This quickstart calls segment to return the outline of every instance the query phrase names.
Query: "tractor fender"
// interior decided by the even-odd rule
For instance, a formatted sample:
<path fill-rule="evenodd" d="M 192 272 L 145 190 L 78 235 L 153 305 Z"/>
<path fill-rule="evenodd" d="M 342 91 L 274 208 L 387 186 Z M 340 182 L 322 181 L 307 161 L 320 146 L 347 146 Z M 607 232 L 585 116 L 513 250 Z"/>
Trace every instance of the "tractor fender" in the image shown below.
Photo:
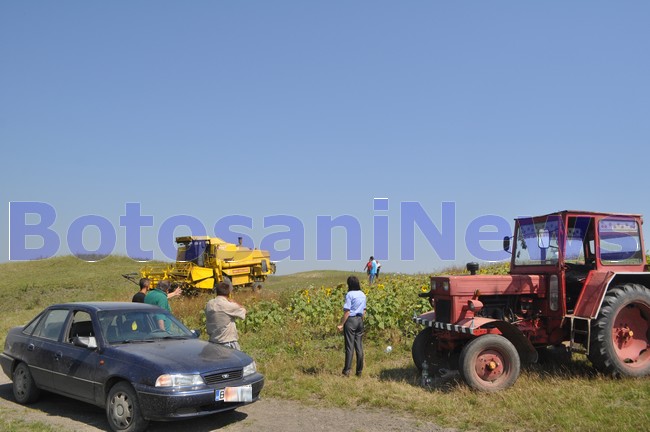
<path fill-rule="evenodd" d="M 474 318 L 474 324 L 475 328 L 495 328 L 499 330 L 503 336 L 513 344 L 517 350 L 522 364 L 536 363 L 538 358 L 538 352 L 527 337 L 516 327 L 510 323 L 502 320 L 487 318 Z"/>
<path fill-rule="evenodd" d="M 595 319 L 599 313 L 606 294 L 609 290 L 617 286 L 628 283 L 635 283 L 650 288 L 650 273 L 646 272 L 615 272 L 609 271 L 605 272 L 591 271 L 587 277 L 581 294 L 578 300 L 573 315 L 581 317 Z"/>

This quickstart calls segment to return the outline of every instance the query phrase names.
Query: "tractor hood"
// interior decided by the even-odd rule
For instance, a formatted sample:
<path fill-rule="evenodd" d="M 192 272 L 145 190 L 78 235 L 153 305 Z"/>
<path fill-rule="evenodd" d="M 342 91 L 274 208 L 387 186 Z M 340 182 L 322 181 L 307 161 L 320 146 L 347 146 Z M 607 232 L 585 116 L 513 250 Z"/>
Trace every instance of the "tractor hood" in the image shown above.
<path fill-rule="evenodd" d="M 473 296 L 478 289 L 480 295 L 506 295 L 535 294 L 540 297 L 545 297 L 546 291 L 546 280 L 547 276 L 541 275 L 465 275 L 461 276 L 437 276 L 431 277 L 431 293 L 436 297 L 458 296 L 469 297 Z"/>

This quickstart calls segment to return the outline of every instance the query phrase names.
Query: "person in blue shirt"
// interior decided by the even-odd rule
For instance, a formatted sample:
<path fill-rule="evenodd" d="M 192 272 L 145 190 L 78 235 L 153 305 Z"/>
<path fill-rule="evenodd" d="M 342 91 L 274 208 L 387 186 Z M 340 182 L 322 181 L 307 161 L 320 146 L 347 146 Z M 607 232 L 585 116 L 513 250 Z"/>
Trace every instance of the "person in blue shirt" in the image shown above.
<path fill-rule="evenodd" d="M 340 322 L 337 328 L 344 333 L 345 347 L 345 365 L 342 374 L 345 376 L 349 376 L 352 364 L 353 350 L 356 354 L 356 375 L 361 376 L 364 364 L 364 357 L 362 341 L 364 330 L 363 320 L 366 312 L 366 296 L 361 290 L 359 281 L 356 276 L 350 276 L 347 280 L 348 289 L 343 308 L 344 312 Z"/>
<path fill-rule="evenodd" d="M 372 285 L 375 280 L 376 277 L 378 272 L 378 264 L 376 260 L 375 260 L 373 256 L 371 256 L 366 266 L 368 275 L 368 279 L 369 285 Z"/>

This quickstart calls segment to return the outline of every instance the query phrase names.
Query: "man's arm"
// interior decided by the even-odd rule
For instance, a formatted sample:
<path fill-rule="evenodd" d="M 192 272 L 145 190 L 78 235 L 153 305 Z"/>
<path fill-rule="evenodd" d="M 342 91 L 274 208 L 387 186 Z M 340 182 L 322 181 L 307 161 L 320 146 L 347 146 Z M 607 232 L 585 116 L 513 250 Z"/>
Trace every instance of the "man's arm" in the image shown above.
<path fill-rule="evenodd" d="M 229 306 L 227 311 L 228 315 L 238 318 L 243 319 L 245 319 L 247 311 L 246 310 L 243 306 L 232 300 L 229 300 Z"/>
<path fill-rule="evenodd" d="M 170 299 L 174 297 L 179 296 L 182 294 L 182 290 L 180 286 L 173 291 L 174 292 L 167 293 L 167 298 Z"/>

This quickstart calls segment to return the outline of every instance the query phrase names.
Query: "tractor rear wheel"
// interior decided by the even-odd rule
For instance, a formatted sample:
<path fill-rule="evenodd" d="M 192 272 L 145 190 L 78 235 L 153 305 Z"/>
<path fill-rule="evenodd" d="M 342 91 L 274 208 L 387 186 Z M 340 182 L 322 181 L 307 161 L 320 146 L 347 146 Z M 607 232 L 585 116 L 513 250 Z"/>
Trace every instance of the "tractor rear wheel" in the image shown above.
<path fill-rule="evenodd" d="M 590 352 L 588 357 L 594 366 L 602 372 L 616 376 L 631 376 L 638 377 L 650 374 L 650 302 L 650 290 L 642 285 L 629 283 L 615 287 L 608 292 L 604 298 L 600 312 L 596 320 L 592 323 Z"/>
<path fill-rule="evenodd" d="M 487 334 L 476 338 L 467 343 L 460 353 L 460 375 L 469 386 L 476 390 L 490 392 L 506 389 L 513 385 L 520 373 L 520 358 L 516 349 L 512 343 L 501 335 Z"/>

